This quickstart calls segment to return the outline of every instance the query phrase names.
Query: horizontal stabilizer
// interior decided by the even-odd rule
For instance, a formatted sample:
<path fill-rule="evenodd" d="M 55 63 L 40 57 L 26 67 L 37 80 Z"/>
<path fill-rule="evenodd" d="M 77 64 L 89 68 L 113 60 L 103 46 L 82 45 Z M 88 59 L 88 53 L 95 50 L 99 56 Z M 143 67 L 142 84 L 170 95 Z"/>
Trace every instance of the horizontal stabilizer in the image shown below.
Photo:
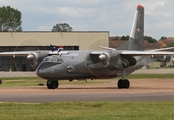
<path fill-rule="evenodd" d="M 117 49 L 113 48 L 102 46 L 100 46 L 98 47 L 104 49 L 109 50 L 113 50 L 113 51 Z"/>

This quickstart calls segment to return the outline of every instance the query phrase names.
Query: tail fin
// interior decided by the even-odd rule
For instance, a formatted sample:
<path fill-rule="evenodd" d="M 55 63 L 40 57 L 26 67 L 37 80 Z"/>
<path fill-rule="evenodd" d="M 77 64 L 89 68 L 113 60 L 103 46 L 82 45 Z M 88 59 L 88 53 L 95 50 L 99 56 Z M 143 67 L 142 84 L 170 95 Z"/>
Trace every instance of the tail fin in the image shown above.
<path fill-rule="evenodd" d="M 132 28 L 129 40 L 117 49 L 122 50 L 138 50 L 142 51 L 143 49 L 144 32 L 144 7 L 140 5 L 138 5 L 137 8 L 134 19 Z"/>

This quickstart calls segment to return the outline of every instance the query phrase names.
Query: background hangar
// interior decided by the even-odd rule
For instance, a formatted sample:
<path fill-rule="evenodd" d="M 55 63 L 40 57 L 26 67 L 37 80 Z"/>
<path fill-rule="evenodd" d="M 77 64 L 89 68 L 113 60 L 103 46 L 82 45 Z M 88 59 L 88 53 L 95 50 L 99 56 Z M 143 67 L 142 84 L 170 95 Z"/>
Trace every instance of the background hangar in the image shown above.
<path fill-rule="evenodd" d="M 66 50 L 99 50 L 98 46 L 104 46 L 108 47 L 109 43 L 109 32 L 107 31 L 98 31 L 88 32 L 84 31 L 86 32 L 0 32 L 0 52 L 19 51 L 25 51 L 46 50 L 50 50 L 50 44 L 57 46 L 64 46 L 65 51 Z M 26 57 L 12 56 L 2 56 L 4 57 L 0 57 L 0 71 L 10 71 L 8 70 L 17 71 L 33 71 L 32 67 L 30 67 L 29 63 Z"/>

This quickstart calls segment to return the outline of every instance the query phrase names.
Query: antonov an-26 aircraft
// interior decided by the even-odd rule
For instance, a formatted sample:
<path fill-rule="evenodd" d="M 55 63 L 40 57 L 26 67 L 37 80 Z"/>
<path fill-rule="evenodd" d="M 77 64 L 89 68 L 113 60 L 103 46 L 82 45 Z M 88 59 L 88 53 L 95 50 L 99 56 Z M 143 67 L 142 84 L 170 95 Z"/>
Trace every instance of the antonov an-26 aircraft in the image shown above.
<path fill-rule="evenodd" d="M 58 88 L 59 85 L 58 80 L 67 80 L 71 81 L 75 79 L 82 80 L 88 79 L 107 78 L 111 78 L 116 77 L 121 75 L 122 79 L 118 80 L 117 86 L 119 89 L 124 88 L 128 89 L 130 86 L 129 80 L 125 79 L 125 76 L 130 74 L 136 70 L 141 68 L 146 65 L 151 61 L 151 56 L 160 55 L 174 55 L 174 52 L 166 52 L 167 50 L 174 49 L 172 48 L 157 49 L 155 50 L 143 51 L 143 47 L 144 25 L 144 6 L 138 5 L 137 7 L 129 40 L 124 44 L 117 49 L 100 46 L 104 50 L 100 51 L 91 50 L 81 51 L 66 51 L 58 49 L 58 50 L 53 52 L 51 51 L 26 51 L 4 52 L 0 52 L 0 56 L 26 56 L 29 61 L 31 66 L 36 68 L 36 74 L 40 77 L 47 80 L 47 89 L 53 89 Z"/>

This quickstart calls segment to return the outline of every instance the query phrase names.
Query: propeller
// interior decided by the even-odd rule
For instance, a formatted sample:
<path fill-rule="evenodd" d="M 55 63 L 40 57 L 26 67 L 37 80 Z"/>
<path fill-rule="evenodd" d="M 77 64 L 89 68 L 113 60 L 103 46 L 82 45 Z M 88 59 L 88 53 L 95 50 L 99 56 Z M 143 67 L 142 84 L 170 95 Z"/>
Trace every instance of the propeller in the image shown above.
<path fill-rule="evenodd" d="M 95 76 L 102 78 L 106 78 L 111 75 L 115 73 L 116 69 L 117 68 L 112 68 L 112 70 L 108 70 L 107 68 L 109 65 L 109 64 L 111 57 L 110 53 L 107 51 L 115 51 L 116 49 L 112 48 L 114 49 L 107 47 L 104 46 L 109 43 L 106 43 L 106 39 L 97 39 L 88 44 L 87 49 L 87 50 L 91 50 L 91 53 L 94 53 L 90 55 L 87 51 L 86 54 L 86 61 L 85 59 L 87 70 L 88 68 L 89 72 Z M 104 69 L 109 73 L 107 74 L 103 76 L 103 75 L 101 76 L 100 72 L 100 68 L 103 69 Z M 95 50 L 94 52 L 92 51 Z M 95 48 L 97 49 L 94 49 Z M 106 50 L 103 50 L 104 49 Z M 96 69 L 97 68 L 99 69 Z"/>
<path fill-rule="evenodd" d="M 40 49 L 41 50 L 46 50 L 46 47 L 42 45 L 42 42 L 40 40 L 28 38 L 29 39 L 25 39 L 23 40 L 19 43 L 18 44 L 15 48 L 14 51 L 36 51 Z M 36 66 L 38 65 L 38 61 L 37 63 L 32 63 L 30 62 L 34 61 L 35 58 L 36 60 L 36 55 L 37 57 L 36 53 L 32 53 L 27 56 L 27 60 L 25 60 L 25 57 L 23 57 L 13 56 L 14 66 L 17 71 L 22 71 L 27 68 L 23 68 L 25 67 L 23 66 L 18 66 L 21 64 L 26 65 L 28 61 L 29 61 L 31 66 L 34 66 L 32 65 Z M 37 46 L 42 46 L 38 48 Z M 31 45 L 35 45 L 36 46 L 31 46 Z M 33 67 L 32 67 L 33 69 L 35 68 Z M 21 47 L 24 46 L 26 47 Z M 28 66 L 25 66 L 26 67 Z"/>

